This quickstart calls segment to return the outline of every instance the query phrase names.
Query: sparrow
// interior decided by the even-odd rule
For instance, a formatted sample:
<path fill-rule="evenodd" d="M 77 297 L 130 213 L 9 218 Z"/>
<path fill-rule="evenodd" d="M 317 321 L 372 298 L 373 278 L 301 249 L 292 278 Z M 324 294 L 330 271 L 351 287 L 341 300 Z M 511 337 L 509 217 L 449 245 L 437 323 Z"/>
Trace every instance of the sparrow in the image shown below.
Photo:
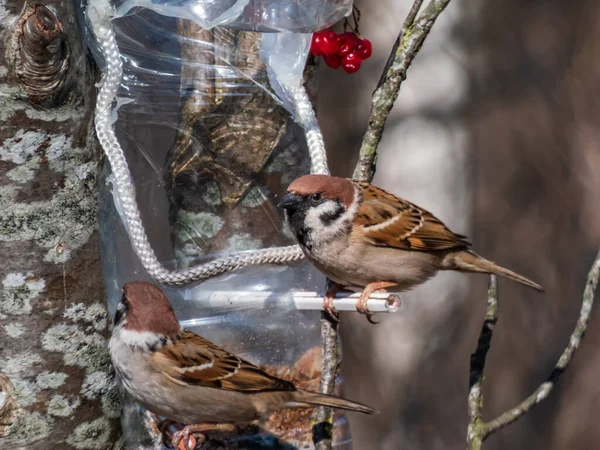
<path fill-rule="evenodd" d="M 495 274 L 515 281 L 540 291 L 544 290 L 540 285 L 514 272 L 499 266 L 470 250 L 471 245 L 465 236 L 453 232 L 441 221 L 425 209 L 368 183 L 324 175 L 305 175 L 292 182 L 278 206 L 285 209 L 288 223 L 306 257 L 325 275 L 333 282 L 328 288 L 324 300 L 324 309 L 337 321 L 337 314 L 333 306 L 333 299 L 339 290 L 363 290 L 356 305 L 357 311 L 365 315 L 370 322 L 372 315 L 367 308 L 367 301 L 373 292 L 392 288 L 398 292 L 405 291 L 421 284 L 441 270 Z"/>
<path fill-rule="evenodd" d="M 188 438 L 192 432 L 219 429 L 232 429 L 232 425 L 246 423 L 269 416 L 273 412 L 288 408 L 312 408 L 319 405 L 371 414 L 378 412 L 367 406 L 336 397 L 303 390 L 295 387 L 293 383 L 270 375 L 257 366 L 180 326 L 169 300 L 160 288 L 147 282 L 137 281 L 124 285 L 123 295 L 115 314 L 113 331 L 109 344 L 111 359 L 124 388 L 133 399 L 154 414 L 189 426 L 173 436 L 173 447 L 177 448 L 182 438 Z"/>

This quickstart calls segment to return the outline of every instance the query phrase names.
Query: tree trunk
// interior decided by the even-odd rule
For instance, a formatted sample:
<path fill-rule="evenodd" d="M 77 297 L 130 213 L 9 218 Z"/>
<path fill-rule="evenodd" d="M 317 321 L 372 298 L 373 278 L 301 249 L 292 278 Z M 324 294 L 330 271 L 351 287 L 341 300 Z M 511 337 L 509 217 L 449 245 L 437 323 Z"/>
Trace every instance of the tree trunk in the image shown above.
<path fill-rule="evenodd" d="M 18 0 L 0 2 L 0 193 L 0 290 L 0 449 L 108 449 L 119 439 L 119 404 L 112 380 L 110 361 L 107 349 L 108 323 L 99 258 L 97 227 L 97 178 L 101 154 L 93 134 L 94 72 L 85 50 L 73 2 L 57 0 L 41 0 L 35 5 Z"/>

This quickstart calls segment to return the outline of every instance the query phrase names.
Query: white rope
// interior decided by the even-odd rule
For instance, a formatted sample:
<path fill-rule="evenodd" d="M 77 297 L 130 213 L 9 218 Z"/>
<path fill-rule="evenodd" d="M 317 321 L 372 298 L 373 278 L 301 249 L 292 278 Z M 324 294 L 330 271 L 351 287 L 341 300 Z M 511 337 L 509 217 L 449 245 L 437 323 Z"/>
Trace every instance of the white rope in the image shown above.
<path fill-rule="evenodd" d="M 180 285 L 205 279 L 249 265 L 268 264 L 282 264 L 302 259 L 304 255 L 298 246 L 277 247 L 236 253 L 182 271 L 169 271 L 161 264 L 152 248 L 143 225 L 136 199 L 135 190 L 125 155 L 118 141 L 113 127 L 112 108 L 122 77 L 122 61 L 111 22 L 113 9 L 108 0 L 96 0 L 87 11 L 106 64 L 106 68 L 101 88 L 97 99 L 95 125 L 99 141 L 110 163 L 113 177 L 113 185 L 131 242 L 135 251 L 148 274 L 161 284 Z M 297 120 L 305 130 L 311 161 L 311 173 L 329 174 L 324 143 L 312 106 L 305 89 L 301 87 L 290 89 L 298 110 Z"/>
<path fill-rule="evenodd" d="M 311 161 L 311 173 L 329 175 L 330 173 L 327 162 L 327 157 L 323 138 L 312 104 L 303 85 L 296 87 L 286 87 L 290 93 L 294 101 L 297 113 L 296 119 L 304 129 Z"/>

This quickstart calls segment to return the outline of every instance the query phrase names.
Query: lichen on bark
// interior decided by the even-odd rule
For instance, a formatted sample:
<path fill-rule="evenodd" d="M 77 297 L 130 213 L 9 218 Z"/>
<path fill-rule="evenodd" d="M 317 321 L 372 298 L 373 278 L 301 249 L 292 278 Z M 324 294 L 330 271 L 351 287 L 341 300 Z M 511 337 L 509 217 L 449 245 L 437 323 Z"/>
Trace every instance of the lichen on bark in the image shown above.
<path fill-rule="evenodd" d="M 47 0 L 32 4 L 9 0 L 0 3 L 0 114 L 3 124 L 0 128 L 0 255 L 0 363 L 0 449 L 109 449 L 119 438 L 119 403 L 115 401 L 115 391 L 107 349 L 108 319 L 104 303 L 97 234 L 97 182 L 100 154 L 93 132 L 94 72 L 82 43 L 73 3 Z"/>

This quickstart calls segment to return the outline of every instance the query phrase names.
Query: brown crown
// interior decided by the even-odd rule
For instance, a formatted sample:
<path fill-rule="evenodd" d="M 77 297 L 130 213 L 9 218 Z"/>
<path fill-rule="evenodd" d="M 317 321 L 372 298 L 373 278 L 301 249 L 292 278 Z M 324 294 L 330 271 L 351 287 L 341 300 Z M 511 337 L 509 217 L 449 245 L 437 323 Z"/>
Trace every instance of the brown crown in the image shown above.
<path fill-rule="evenodd" d="M 354 199 L 354 186 L 350 180 L 345 178 L 333 177 L 325 175 L 306 175 L 297 179 L 290 184 L 288 188 L 288 192 L 293 192 L 299 195 L 304 196 L 310 195 L 314 193 L 320 193 L 324 198 L 338 200 L 348 208 L 352 203 Z"/>

